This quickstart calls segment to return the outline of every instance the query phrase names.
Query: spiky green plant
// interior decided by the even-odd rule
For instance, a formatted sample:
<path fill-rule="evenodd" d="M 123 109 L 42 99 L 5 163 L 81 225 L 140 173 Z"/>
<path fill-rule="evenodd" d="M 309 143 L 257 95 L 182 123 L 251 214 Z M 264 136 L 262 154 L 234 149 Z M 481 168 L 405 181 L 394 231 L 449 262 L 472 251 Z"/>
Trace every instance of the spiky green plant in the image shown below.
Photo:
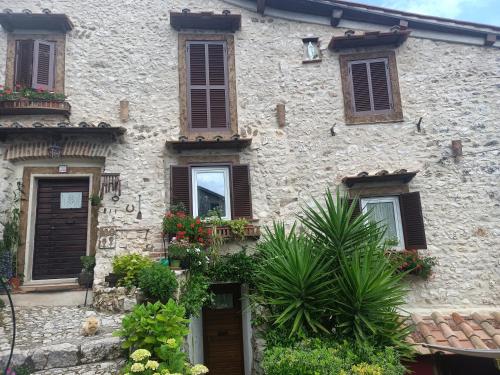
<path fill-rule="evenodd" d="M 279 326 L 284 326 L 288 328 L 290 337 L 296 335 L 303 336 L 309 332 L 328 331 L 324 324 L 330 315 L 332 301 L 333 277 L 331 269 L 331 260 L 325 258 L 322 254 L 306 236 L 297 234 L 294 225 L 287 235 L 284 223 L 274 223 L 273 230 L 266 229 L 264 240 L 259 246 L 259 257 L 260 261 L 256 273 L 256 283 L 259 293 L 274 314 L 274 323 Z"/>
<path fill-rule="evenodd" d="M 368 243 L 383 247 L 383 239 L 384 229 L 369 219 L 369 213 L 360 213 L 355 210 L 358 203 L 357 199 L 351 201 L 337 190 L 335 198 L 329 189 L 327 190 L 325 196 L 323 205 L 315 199 L 313 199 L 313 204 L 304 207 L 300 220 L 317 246 L 322 247 L 334 260 L 333 266 L 336 268 L 339 264 L 340 255 L 348 256 L 356 249 Z"/>
<path fill-rule="evenodd" d="M 395 272 L 396 267 L 389 262 L 380 249 L 373 243 L 368 243 L 356 249 L 349 257 L 340 255 L 340 267 L 336 273 L 333 312 L 337 328 L 343 337 L 354 337 L 358 343 L 371 342 L 380 347 L 389 346 L 395 346 L 405 351 L 408 347 L 404 341 L 409 332 L 408 328 L 400 318 L 399 310 L 405 302 L 407 288 L 402 281 L 403 275 Z"/>

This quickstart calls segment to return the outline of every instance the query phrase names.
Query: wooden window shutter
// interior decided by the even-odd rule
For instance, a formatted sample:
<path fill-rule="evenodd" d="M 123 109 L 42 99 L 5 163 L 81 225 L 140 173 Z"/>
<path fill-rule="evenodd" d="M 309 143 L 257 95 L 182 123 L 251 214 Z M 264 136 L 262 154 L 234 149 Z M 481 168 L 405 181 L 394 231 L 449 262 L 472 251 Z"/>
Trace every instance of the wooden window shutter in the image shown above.
<path fill-rule="evenodd" d="M 353 112 L 366 114 L 390 111 L 392 108 L 392 97 L 390 87 L 390 79 L 388 69 L 388 59 L 372 59 L 374 60 L 355 61 L 349 63 L 349 72 L 352 90 Z"/>
<path fill-rule="evenodd" d="M 190 175 L 190 171 L 189 167 L 185 166 L 171 166 L 171 179 L 170 183 L 171 185 L 171 189 L 170 200 L 172 205 L 183 204 L 189 214 L 191 213 L 191 204 Z"/>
<path fill-rule="evenodd" d="M 14 85 L 19 85 L 23 87 L 31 87 L 32 79 L 33 53 L 33 46 L 34 44 L 33 40 L 17 40 L 16 43 L 15 64 Z"/>
<path fill-rule="evenodd" d="M 252 219 L 251 185 L 250 184 L 250 174 L 248 165 L 232 165 L 232 218 L 234 219 L 241 218 Z"/>
<path fill-rule="evenodd" d="M 357 200 L 353 199 L 348 199 L 349 206 L 352 205 L 356 200 L 356 205 L 354 209 L 352 219 L 353 219 L 361 215 L 362 211 L 361 206 L 361 200 L 358 198 Z"/>
<path fill-rule="evenodd" d="M 420 193 L 416 192 L 401 194 L 399 198 L 400 202 L 401 215 L 406 249 L 425 249 L 427 248 L 421 204 Z"/>
<path fill-rule="evenodd" d="M 55 42 L 51 42 L 35 40 L 33 48 L 33 64 L 32 87 L 36 89 L 41 89 L 49 91 L 53 90 L 54 85 L 55 49 Z"/>
<path fill-rule="evenodd" d="M 187 42 L 188 80 L 188 92 L 189 120 L 190 128 L 195 129 L 206 129 L 213 128 L 217 129 L 229 127 L 228 94 L 227 59 L 227 52 L 225 42 Z"/>

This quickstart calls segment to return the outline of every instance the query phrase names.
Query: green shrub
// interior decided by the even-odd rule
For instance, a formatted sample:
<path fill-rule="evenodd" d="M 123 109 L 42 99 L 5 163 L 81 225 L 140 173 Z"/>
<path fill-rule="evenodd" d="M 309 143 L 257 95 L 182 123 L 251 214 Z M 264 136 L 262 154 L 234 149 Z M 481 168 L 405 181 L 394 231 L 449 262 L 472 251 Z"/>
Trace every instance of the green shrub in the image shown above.
<path fill-rule="evenodd" d="M 125 339 L 121 347 L 132 352 L 138 349 L 146 349 L 152 354 L 152 358 L 165 364 L 169 371 L 183 373 L 185 366 L 186 354 L 181 351 L 184 336 L 188 334 L 188 328 L 189 320 L 185 319 L 185 311 L 184 307 L 178 305 L 171 299 L 165 304 L 158 302 L 153 304 L 149 303 L 145 305 L 137 305 L 132 312 L 126 315 L 122 321 L 122 328 L 113 334 Z"/>
<path fill-rule="evenodd" d="M 208 265 L 209 259 L 207 255 L 207 251 L 201 247 L 195 246 L 196 247 L 191 247 L 186 250 L 186 254 L 184 259 L 191 273 L 205 273 L 207 269 Z"/>
<path fill-rule="evenodd" d="M 146 298 L 148 300 L 152 302 L 160 301 L 165 304 L 169 299 L 174 298 L 178 285 L 174 272 L 167 266 L 157 263 L 153 263 L 151 266 L 143 268 L 139 273 L 138 280 L 138 285 Z"/>
<path fill-rule="evenodd" d="M 289 336 L 296 334 L 302 336 L 310 332 L 329 331 L 323 324 L 331 315 L 333 280 L 331 269 L 331 260 L 323 256 L 315 247 L 313 242 L 306 237 L 295 233 L 295 225 L 287 235 L 284 225 L 275 223 L 273 232 L 267 230 L 263 241 L 259 246 L 259 262 L 256 274 L 256 287 L 261 298 L 270 308 L 274 316 L 274 324 L 280 326 L 285 325 L 289 330 Z"/>
<path fill-rule="evenodd" d="M 317 340 L 305 340 L 292 347 L 272 347 L 266 350 L 262 366 L 266 375 L 384 375 L 402 375 L 405 371 L 396 352 L 392 349 L 377 350 L 366 344 L 360 347 L 347 342 L 339 343 Z"/>
<path fill-rule="evenodd" d="M 253 286 L 256 267 L 256 260 L 254 256 L 250 256 L 246 254 L 246 250 L 242 249 L 241 251 L 233 254 L 225 255 L 216 257 L 214 261 L 210 266 L 207 272 L 208 278 L 213 281 L 229 282 L 236 282 Z"/>
<path fill-rule="evenodd" d="M 179 304 L 183 305 L 186 311 L 186 317 L 194 316 L 195 317 L 199 316 L 202 307 L 211 303 L 213 299 L 213 295 L 209 290 L 210 284 L 208 279 L 201 274 L 193 274 L 181 285 L 181 295 L 179 300 Z"/>
<path fill-rule="evenodd" d="M 144 268 L 151 266 L 152 260 L 148 257 L 142 256 L 138 254 L 130 254 L 128 255 L 118 256 L 114 258 L 113 263 L 113 273 L 117 275 L 119 279 L 118 285 L 130 288 L 134 286 L 138 286 L 138 278 L 140 271 Z"/>
<path fill-rule="evenodd" d="M 371 244 L 355 250 L 351 257 L 342 257 L 335 282 L 333 311 L 339 332 L 346 338 L 353 337 L 359 342 L 370 341 L 381 347 L 388 346 L 396 346 L 403 350 L 408 348 L 404 339 L 409 334 L 409 330 L 399 316 L 398 309 L 404 305 L 407 289 L 402 280 L 403 274 L 395 274 L 395 266 L 391 265 L 382 251 Z"/>
<path fill-rule="evenodd" d="M 96 256 L 81 256 L 80 258 L 82 265 L 83 270 L 84 270 L 87 272 L 92 273 L 96 264 L 95 257 Z"/>

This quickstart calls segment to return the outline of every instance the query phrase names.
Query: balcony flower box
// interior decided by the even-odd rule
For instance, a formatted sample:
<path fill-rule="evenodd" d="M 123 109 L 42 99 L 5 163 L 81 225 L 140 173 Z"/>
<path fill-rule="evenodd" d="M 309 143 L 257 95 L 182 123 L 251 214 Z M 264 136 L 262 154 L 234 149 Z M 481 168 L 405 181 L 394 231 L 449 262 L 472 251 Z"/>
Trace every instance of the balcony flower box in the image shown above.
<path fill-rule="evenodd" d="M 260 228 L 261 227 L 250 224 L 249 224 L 244 227 L 243 237 L 246 239 L 256 239 L 260 238 Z M 217 226 L 216 229 L 218 235 L 224 239 L 233 238 L 235 237 L 229 226 Z"/>
<path fill-rule="evenodd" d="M 41 90 L 36 90 L 29 88 L 22 88 L 18 87 L 15 91 L 8 88 L 0 88 L 0 115 L 28 115 L 51 114 L 59 114 L 69 116 L 71 110 L 71 106 L 65 99 L 64 94 L 49 92 Z"/>

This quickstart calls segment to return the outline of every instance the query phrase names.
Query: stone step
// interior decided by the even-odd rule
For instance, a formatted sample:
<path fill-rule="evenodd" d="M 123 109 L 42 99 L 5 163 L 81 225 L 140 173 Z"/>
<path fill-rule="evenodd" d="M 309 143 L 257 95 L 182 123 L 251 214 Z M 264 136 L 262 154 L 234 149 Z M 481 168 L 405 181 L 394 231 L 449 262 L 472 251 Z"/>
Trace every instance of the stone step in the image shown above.
<path fill-rule="evenodd" d="M 124 360 L 117 360 L 111 361 L 82 365 L 66 368 L 56 368 L 34 372 L 32 375 L 97 375 L 116 375 L 122 367 L 124 363 Z"/>
<path fill-rule="evenodd" d="M 105 337 L 103 338 L 93 339 L 89 338 L 77 343 L 73 342 L 68 342 L 49 345 L 44 345 L 28 349 L 15 349 L 12 361 L 10 366 L 26 366 L 37 371 L 55 369 L 67 368 L 112 361 L 115 362 L 125 355 L 121 348 L 121 340 L 117 337 Z M 9 356 L 9 350 L 0 351 L 0 368 L 4 368 Z M 48 371 L 47 374 L 55 374 L 55 372 Z M 74 372 L 69 371 L 64 374 L 71 374 Z"/>

